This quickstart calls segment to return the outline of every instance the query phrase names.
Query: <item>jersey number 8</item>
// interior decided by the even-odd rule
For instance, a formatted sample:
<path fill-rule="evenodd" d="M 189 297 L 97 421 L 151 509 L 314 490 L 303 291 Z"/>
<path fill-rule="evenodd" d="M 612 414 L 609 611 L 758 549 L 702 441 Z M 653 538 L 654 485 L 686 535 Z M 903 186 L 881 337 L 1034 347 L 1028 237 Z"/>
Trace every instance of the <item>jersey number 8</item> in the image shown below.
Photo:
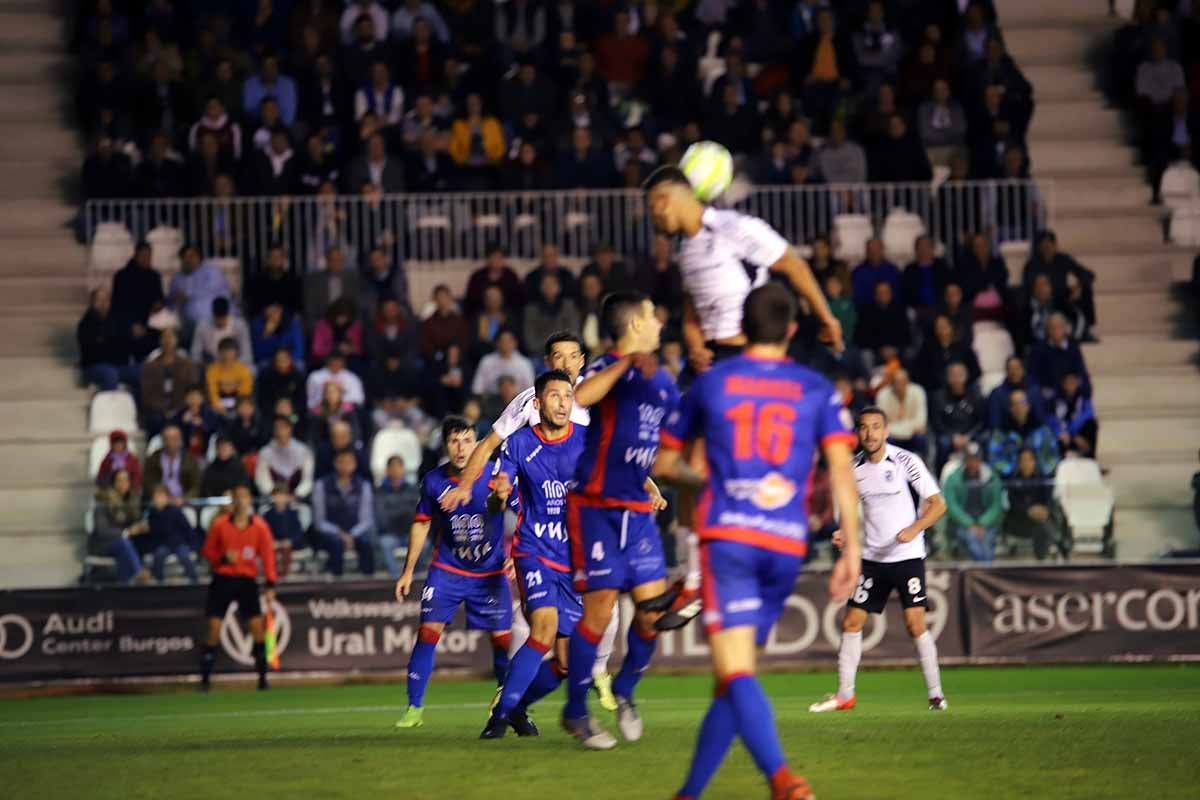
<path fill-rule="evenodd" d="M 734 438 L 733 457 L 738 460 L 748 460 L 756 456 L 772 465 L 782 465 L 789 456 L 794 438 L 794 424 L 797 418 L 797 412 L 794 406 L 776 402 L 766 403 L 759 407 L 752 401 L 745 401 L 728 410 L 724 416 L 734 424 Z"/>

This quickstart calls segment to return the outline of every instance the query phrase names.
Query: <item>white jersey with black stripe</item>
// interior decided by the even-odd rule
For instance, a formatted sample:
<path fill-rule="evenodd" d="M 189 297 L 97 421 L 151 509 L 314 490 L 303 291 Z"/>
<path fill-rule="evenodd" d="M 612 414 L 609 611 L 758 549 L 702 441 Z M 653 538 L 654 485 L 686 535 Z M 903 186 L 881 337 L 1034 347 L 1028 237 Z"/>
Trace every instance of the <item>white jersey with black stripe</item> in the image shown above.
<path fill-rule="evenodd" d="M 918 506 L 942 491 L 923 461 L 913 453 L 887 443 L 883 458 L 876 464 L 863 451 L 856 455 L 853 466 L 857 489 L 862 502 L 864 515 L 862 559 L 880 562 L 894 562 L 926 557 L 924 531 L 909 542 L 898 542 L 896 535 L 917 520 Z M 914 491 L 919 501 L 913 502 Z"/>
<path fill-rule="evenodd" d="M 502 413 L 494 422 L 492 429 L 502 440 L 506 440 L 523 427 L 537 424 L 540 420 L 540 416 L 533 402 L 535 398 L 535 387 L 530 387 L 515 396 Z M 590 415 L 586 407 L 573 402 L 570 419 L 575 425 L 587 426 L 590 421 Z"/>
<path fill-rule="evenodd" d="M 679 250 L 679 261 L 684 291 L 688 294 L 695 308 L 706 340 L 725 340 L 741 335 L 741 321 L 744 302 L 751 290 L 767 282 L 769 268 L 787 253 L 788 242 L 763 220 L 735 211 L 710 208 L 702 213 L 700 231 L 693 237 L 683 237 Z"/>

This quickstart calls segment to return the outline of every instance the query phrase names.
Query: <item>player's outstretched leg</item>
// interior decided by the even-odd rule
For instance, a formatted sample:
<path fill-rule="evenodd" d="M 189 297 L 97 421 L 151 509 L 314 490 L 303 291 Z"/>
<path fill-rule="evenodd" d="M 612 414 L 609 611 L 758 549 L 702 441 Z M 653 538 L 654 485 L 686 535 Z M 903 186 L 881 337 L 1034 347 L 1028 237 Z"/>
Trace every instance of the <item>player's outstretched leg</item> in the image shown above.
<path fill-rule="evenodd" d="M 843 631 L 838 656 L 838 688 L 837 693 L 809 706 L 809 711 L 817 713 L 854 709 L 856 701 L 855 692 L 856 673 L 861 659 L 862 649 L 862 630 L 867 618 L 867 612 L 858 608 L 848 608 L 843 624 Z"/>
<path fill-rule="evenodd" d="M 721 764 L 736 735 L 736 716 L 721 684 L 714 690 L 714 699 L 701 725 L 688 775 L 675 800 L 697 800 L 700 796 Z"/>
<path fill-rule="evenodd" d="M 930 711 L 942 711 L 948 709 L 941 683 L 936 644 L 931 633 L 925 628 L 924 607 L 916 606 L 905 609 L 905 620 L 908 631 L 912 637 L 926 685 Z"/>
<path fill-rule="evenodd" d="M 609 623 L 598 646 L 592 673 L 593 681 L 593 688 L 596 690 L 601 707 L 609 711 L 616 711 L 618 706 L 612 687 L 613 682 L 608 670 L 608 663 L 611 657 L 620 625 L 618 607 L 614 605 L 613 614 Z"/>
<path fill-rule="evenodd" d="M 599 645 L 610 620 L 617 595 L 616 590 L 605 589 L 587 593 L 583 599 L 583 617 L 576 626 L 569 643 L 568 670 L 568 699 L 563 711 L 562 724 L 565 731 L 579 740 L 586 749 L 607 750 L 616 746 L 617 740 L 589 715 L 587 698 L 593 682 L 592 673 Z"/>
<path fill-rule="evenodd" d="M 617 713 L 618 727 L 626 741 L 638 741 L 644 732 L 644 726 L 634 703 L 634 690 L 648 666 L 657 647 L 657 632 L 653 627 L 652 619 L 639 614 L 629 629 L 627 640 L 627 652 L 620 671 L 613 683 L 613 690 L 618 706 Z"/>
<path fill-rule="evenodd" d="M 418 640 L 414 646 L 408 666 L 407 677 L 407 690 L 409 705 L 403 717 L 396 725 L 400 728 L 415 728 L 423 725 L 423 702 L 426 689 L 433 670 L 436 647 L 441 635 L 441 627 L 426 624 L 419 627 Z"/>
<path fill-rule="evenodd" d="M 551 648 L 552 637 L 547 640 L 538 639 L 539 627 L 536 620 L 532 624 L 533 631 L 525 643 L 516 653 L 510 661 L 508 674 L 503 683 L 498 701 L 480 738 L 487 739 L 503 738 L 509 725 L 509 717 L 521 704 L 523 699 L 539 674 L 544 658 Z"/>

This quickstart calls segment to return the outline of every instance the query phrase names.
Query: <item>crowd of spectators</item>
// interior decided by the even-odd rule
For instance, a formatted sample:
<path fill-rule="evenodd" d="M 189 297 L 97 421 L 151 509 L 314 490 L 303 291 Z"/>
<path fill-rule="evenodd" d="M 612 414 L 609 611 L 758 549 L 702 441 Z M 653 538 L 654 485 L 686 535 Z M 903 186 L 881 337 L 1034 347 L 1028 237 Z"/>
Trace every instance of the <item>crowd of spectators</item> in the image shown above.
<path fill-rule="evenodd" d="M 167 0 L 92 0 L 77 30 L 82 66 L 76 111 L 92 143 L 82 173 L 87 198 L 210 196 L 426 191 L 634 187 L 657 163 L 675 161 L 686 145 L 703 138 L 724 143 L 760 184 L 930 180 L 931 166 L 957 164 L 955 177 L 1007 177 L 1006 153 L 1015 151 L 1015 175 L 1027 175 L 1024 136 L 1033 108 L 1033 89 L 1006 51 L 992 1 L 944 2 L 781 0 L 595 0 L 446 0 L 274 0 L 269 4 Z M 722 33 L 717 51 L 708 49 L 712 30 Z"/>

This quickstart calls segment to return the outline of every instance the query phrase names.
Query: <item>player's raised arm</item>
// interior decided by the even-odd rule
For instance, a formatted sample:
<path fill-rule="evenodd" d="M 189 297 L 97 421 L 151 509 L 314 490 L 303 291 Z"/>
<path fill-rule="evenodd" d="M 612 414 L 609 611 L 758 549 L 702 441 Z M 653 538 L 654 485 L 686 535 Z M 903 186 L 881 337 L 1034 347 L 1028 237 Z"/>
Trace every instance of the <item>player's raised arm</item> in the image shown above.
<path fill-rule="evenodd" d="M 770 266 L 771 271 L 785 275 L 795 290 L 807 300 L 814 314 L 820 322 L 830 345 L 836 353 L 844 349 L 843 333 L 840 323 L 831 311 L 822 291 L 808 263 L 788 247 L 784 255 Z"/>
<path fill-rule="evenodd" d="M 481 474 L 495 451 L 505 440 L 493 429 L 483 440 L 477 443 L 459 477 L 459 484 L 443 495 L 440 501 L 441 508 L 448 513 L 452 513 L 470 500 L 474 484 Z"/>

